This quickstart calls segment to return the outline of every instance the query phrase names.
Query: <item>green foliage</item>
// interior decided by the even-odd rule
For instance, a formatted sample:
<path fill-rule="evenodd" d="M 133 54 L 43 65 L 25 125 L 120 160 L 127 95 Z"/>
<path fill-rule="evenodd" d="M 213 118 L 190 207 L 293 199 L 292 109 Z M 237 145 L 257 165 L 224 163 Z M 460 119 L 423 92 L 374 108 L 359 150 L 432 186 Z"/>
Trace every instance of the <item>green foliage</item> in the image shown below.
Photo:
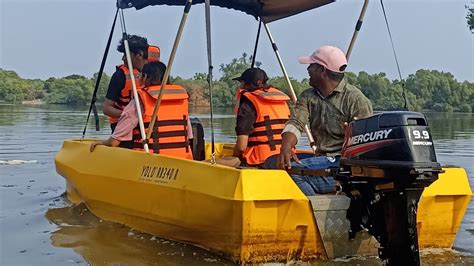
<path fill-rule="evenodd" d="M 268 83 L 274 87 L 279 89 L 286 93 L 286 94 L 290 95 L 290 91 L 287 80 L 286 80 L 284 76 L 277 76 L 279 77 L 274 77 L 269 79 Z M 297 96 L 303 91 L 309 87 L 308 80 L 306 79 L 302 81 L 301 82 L 295 79 L 290 77 L 290 81 L 292 85 L 296 95 Z"/>
<path fill-rule="evenodd" d="M 72 75 L 62 78 L 57 79 L 53 78 L 46 80 L 44 85 L 46 93 L 45 102 L 55 104 L 85 105 L 90 103 L 98 75 L 96 72 L 91 79 L 78 75 Z M 100 103 L 104 101 L 106 92 L 111 78 L 103 72 L 98 88 L 96 101 Z"/>
<path fill-rule="evenodd" d="M 193 76 L 193 80 L 198 81 L 205 81 L 206 83 L 208 74 L 206 73 L 195 73 L 194 78 Z"/>
<path fill-rule="evenodd" d="M 20 102 L 29 100 L 40 99 L 44 97 L 43 90 L 43 82 L 39 80 L 29 80 L 23 79 L 18 76 L 16 72 L 7 70 L 0 69 L 0 101 L 11 102 Z"/>
<path fill-rule="evenodd" d="M 217 106 L 224 106 L 234 101 L 236 87 L 239 85 L 239 82 L 232 79 L 240 76 L 245 70 L 251 66 L 251 58 L 248 58 L 246 53 L 243 53 L 239 59 L 235 58 L 228 64 L 221 64 L 219 69 L 222 75 L 215 87 L 216 97 L 221 97 L 222 101 L 217 100 L 213 101 L 216 102 Z"/>
<path fill-rule="evenodd" d="M 406 89 L 416 96 L 416 106 L 420 109 L 453 112 L 451 111 L 462 112 L 461 107 L 465 104 L 470 104 L 474 99 L 474 84 L 466 81 L 461 83 L 455 80 L 452 74 L 441 72 L 434 70 L 418 70 L 416 73 L 409 76 L 406 81 Z M 468 110 L 467 107 L 463 107 L 463 110 Z"/>
<path fill-rule="evenodd" d="M 209 106 L 208 97 L 208 91 L 207 74 L 201 73 L 196 73 L 193 79 L 185 79 L 178 77 L 171 79 L 171 83 L 183 86 L 187 91 L 189 95 L 189 101 L 191 105 L 198 106 Z"/>
<path fill-rule="evenodd" d="M 96 97 L 97 97 L 97 101 L 98 103 L 102 103 L 105 99 L 105 96 L 107 92 L 108 86 L 108 85 L 110 82 L 110 76 L 109 76 L 105 73 L 103 73 L 100 80 L 99 86 Z M 92 85 L 95 86 L 98 76 L 99 73 L 98 72 L 94 74 L 92 80 Z M 91 99 L 87 100 L 90 101 L 90 100 Z"/>
<path fill-rule="evenodd" d="M 470 6 L 465 6 L 468 11 L 468 13 L 466 17 L 468 26 L 471 31 L 471 33 L 474 33 L 474 8 L 468 7 Z"/>
<path fill-rule="evenodd" d="M 474 83 L 466 81 L 458 82 L 452 74 L 433 70 L 426 70 L 422 69 L 411 75 L 404 81 L 395 80 L 391 82 L 384 73 L 372 74 L 361 72 L 357 74 L 348 72 L 345 77 L 348 82 L 360 88 L 371 101 L 375 110 L 399 110 L 404 108 L 405 104 L 404 95 L 406 95 L 408 109 L 415 111 L 430 110 L 446 112 L 459 112 L 472 113 L 474 109 Z M 62 78 L 50 78 L 45 81 L 21 79 L 14 71 L 0 70 L 0 101 L 11 102 L 40 99 L 48 103 L 79 105 L 89 104 L 98 75 L 96 72 L 91 79 L 80 75 L 72 75 Z M 235 93 L 240 83 L 231 79 L 239 76 L 251 63 L 251 58 L 244 53 L 240 58 L 235 58 L 229 63 L 220 65 L 220 79 L 213 81 L 213 107 L 227 107 L 235 104 Z M 170 77 L 170 82 L 184 86 L 188 90 L 190 105 L 199 106 L 209 106 L 210 93 L 207 78 L 207 73 L 196 73 L 193 78 Z M 103 102 L 107 90 L 110 77 L 103 73 L 97 95 L 97 103 Z M 269 84 L 280 89 L 290 95 L 289 87 L 285 78 L 280 76 L 270 78 Z M 310 88 L 307 77 L 300 81 L 290 77 L 290 81 L 297 96 L 305 89 Z"/>
<path fill-rule="evenodd" d="M 399 110 L 404 109 L 405 105 L 404 94 L 405 93 L 407 100 L 407 108 L 410 110 L 419 110 L 416 104 L 416 96 L 410 91 L 404 91 L 403 87 L 405 86 L 403 82 L 395 81 L 392 82 L 385 77 L 385 73 L 382 73 L 371 75 L 365 72 L 360 72 L 358 76 L 352 73 L 347 73 L 347 80 L 361 89 L 364 94 L 372 101 L 373 108 L 376 110 Z"/>
<path fill-rule="evenodd" d="M 85 105 L 90 100 L 92 93 L 92 81 L 88 79 L 82 78 L 73 79 L 65 78 L 57 79 L 46 81 L 44 85 L 48 87 L 49 93 L 46 95 L 45 100 L 47 103 L 58 104 Z"/>
<path fill-rule="evenodd" d="M 23 79 L 17 75 L 14 71 L 0 69 L 0 101 L 11 102 L 19 102 L 33 100 L 42 100 L 47 103 L 60 104 L 81 105 L 88 104 L 91 99 L 95 83 L 98 75 L 97 73 L 90 79 L 80 75 L 72 75 L 62 78 L 50 78 L 45 81 L 37 80 L 31 80 Z M 104 73 L 102 76 L 97 95 L 97 102 L 103 102 L 110 78 Z"/>
<path fill-rule="evenodd" d="M 347 82 L 359 88 L 361 87 L 358 81 L 358 76 L 354 73 L 350 72 L 346 72 L 345 74 L 345 78 Z"/>
<path fill-rule="evenodd" d="M 252 56 L 248 57 L 248 55 L 244 52 L 240 58 L 235 58 L 229 63 L 220 65 L 219 70 L 221 73 L 221 78 L 218 80 L 213 80 L 213 89 L 212 93 L 213 99 L 213 106 L 217 107 L 232 106 L 235 102 L 235 96 L 236 90 L 240 83 L 232 79 L 241 75 L 241 73 L 251 66 Z M 192 79 L 183 80 L 185 79 L 177 80 L 177 84 L 183 85 L 191 95 L 191 99 L 195 99 L 191 103 L 196 106 L 209 105 L 209 97 L 210 93 L 207 81 L 207 73 L 196 73 Z M 261 65 L 260 62 L 256 62 L 257 67 Z"/>

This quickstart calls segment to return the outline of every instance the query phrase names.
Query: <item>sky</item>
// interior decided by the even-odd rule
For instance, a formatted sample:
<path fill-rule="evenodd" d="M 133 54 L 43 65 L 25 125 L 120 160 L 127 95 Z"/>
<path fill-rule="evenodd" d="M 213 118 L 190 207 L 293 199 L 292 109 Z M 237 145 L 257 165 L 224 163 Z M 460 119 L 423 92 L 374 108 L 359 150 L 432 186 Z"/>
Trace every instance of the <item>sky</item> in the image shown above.
<path fill-rule="evenodd" d="M 99 69 L 115 11 L 115 0 L 0 0 L 0 68 L 16 71 L 21 77 L 30 79 L 56 77 L 78 74 L 90 77 Z M 465 5 L 474 6 L 473 0 L 384 0 L 403 79 L 421 69 L 433 69 L 452 73 L 457 80 L 474 82 L 474 36 L 467 27 Z M 346 51 L 362 6 L 363 0 L 339 0 L 334 3 L 268 24 L 289 75 L 298 79 L 307 77 L 306 66 L 298 64 L 298 57 L 310 54 L 321 45 L 335 45 Z M 379 0 L 371 0 L 362 27 L 349 62 L 348 71 L 354 72 L 365 71 L 371 74 L 385 72 L 389 79 L 398 79 L 398 74 Z M 211 8 L 214 76 L 219 77 L 219 65 L 241 56 L 243 52 L 252 53 L 258 25 L 254 18 L 241 12 L 217 7 Z M 183 7 L 156 6 L 140 10 L 130 9 L 124 11 L 127 33 L 146 36 L 150 43 L 161 47 L 162 61 L 167 62 L 183 11 Z M 191 9 L 171 72 L 172 76 L 192 77 L 194 73 L 207 71 L 206 42 L 203 5 L 194 5 Z M 283 75 L 266 34 L 262 32 L 257 53 L 257 59 L 270 76 Z M 111 49 L 107 58 L 106 73 L 112 74 L 116 65 L 121 63 L 121 55 L 115 50 L 121 35 L 121 26 L 117 23 Z"/>

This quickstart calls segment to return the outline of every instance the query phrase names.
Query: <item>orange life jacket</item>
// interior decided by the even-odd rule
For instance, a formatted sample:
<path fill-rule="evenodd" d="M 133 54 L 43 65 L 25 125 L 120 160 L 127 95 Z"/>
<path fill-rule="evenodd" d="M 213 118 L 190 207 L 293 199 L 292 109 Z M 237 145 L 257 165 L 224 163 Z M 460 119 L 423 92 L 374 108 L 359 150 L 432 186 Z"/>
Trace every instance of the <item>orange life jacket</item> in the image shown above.
<path fill-rule="evenodd" d="M 153 133 L 148 141 L 150 152 L 165 155 L 189 159 L 193 159 L 192 152 L 190 148 L 187 131 L 188 123 L 188 94 L 184 88 L 178 85 L 166 85 L 164 89 L 163 94 L 154 128 Z M 142 112 L 145 129 L 147 132 L 153 113 L 154 107 L 160 92 L 160 85 L 141 88 L 138 93 L 143 108 Z M 133 150 L 143 150 L 140 131 L 138 125 L 133 131 Z"/>
<path fill-rule="evenodd" d="M 287 103 L 290 99 L 286 94 L 275 88 L 269 87 L 269 88 L 243 92 L 242 95 L 249 99 L 255 107 L 257 116 L 254 125 L 254 132 L 249 135 L 247 148 L 243 155 L 248 165 L 258 165 L 263 163 L 269 157 L 280 152 L 280 149 L 282 141 L 281 133 L 284 127 L 285 123 L 290 117 L 290 111 Z"/>
<path fill-rule="evenodd" d="M 160 48 L 157 46 L 149 45 L 148 48 L 148 55 L 147 62 L 149 62 L 160 61 Z"/>
<path fill-rule="evenodd" d="M 118 109 L 123 110 L 127 104 L 131 101 L 132 97 L 132 82 L 129 69 L 126 65 L 122 64 L 122 65 L 115 66 L 117 70 L 121 70 L 124 74 L 126 79 L 124 88 L 122 89 L 118 100 L 115 104 L 115 107 Z M 139 88 L 140 84 L 138 76 L 139 76 L 139 71 L 135 68 L 133 72 L 137 88 Z M 118 122 L 118 118 L 109 117 L 109 121 L 111 125 Z"/>

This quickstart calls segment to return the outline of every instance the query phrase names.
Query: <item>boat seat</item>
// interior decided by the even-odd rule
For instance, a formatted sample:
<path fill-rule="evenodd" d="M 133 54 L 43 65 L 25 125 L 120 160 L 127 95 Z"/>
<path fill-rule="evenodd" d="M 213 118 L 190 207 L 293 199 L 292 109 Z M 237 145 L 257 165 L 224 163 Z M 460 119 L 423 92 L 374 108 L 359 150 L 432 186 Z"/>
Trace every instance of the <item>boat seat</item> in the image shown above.
<path fill-rule="evenodd" d="M 199 161 L 201 161 L 205 159 L 205 147 L 204 132 L 203 127 L 200 120 L 198 118 L 194 117 L 195 118 L 190 118 L 192 127 L 193 137 L 190 144 L 193 154 L 193 159 Z"/>

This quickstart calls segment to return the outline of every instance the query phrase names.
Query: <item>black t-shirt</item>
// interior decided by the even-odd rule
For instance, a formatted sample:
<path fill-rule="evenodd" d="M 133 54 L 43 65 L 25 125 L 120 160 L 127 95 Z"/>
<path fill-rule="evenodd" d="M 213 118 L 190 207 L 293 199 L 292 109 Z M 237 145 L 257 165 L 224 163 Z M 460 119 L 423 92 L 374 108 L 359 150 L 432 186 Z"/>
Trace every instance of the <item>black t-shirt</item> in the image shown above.
<path fill-rule="evenodd" d="M 237 115 L 237 120 L 235 130 L 237 135 L 250 135 L 254 130 L 254 123 L 256 122 L 257 114 L 256 110 L 252 102 L 246 97 L 242 95 L 240 99 L 239 107 Z"/>
<path fill-rule="evenodd" d="M 112 76 L 110 80 L 110 81 L 106 95 L 106 98 L 112 101 L 117 102 L 118 102 L 121 94 L 121 92 L 125 86 L 126 80 L 126 78 L 124 73 L 121 69 L 117 69 Z"/>

